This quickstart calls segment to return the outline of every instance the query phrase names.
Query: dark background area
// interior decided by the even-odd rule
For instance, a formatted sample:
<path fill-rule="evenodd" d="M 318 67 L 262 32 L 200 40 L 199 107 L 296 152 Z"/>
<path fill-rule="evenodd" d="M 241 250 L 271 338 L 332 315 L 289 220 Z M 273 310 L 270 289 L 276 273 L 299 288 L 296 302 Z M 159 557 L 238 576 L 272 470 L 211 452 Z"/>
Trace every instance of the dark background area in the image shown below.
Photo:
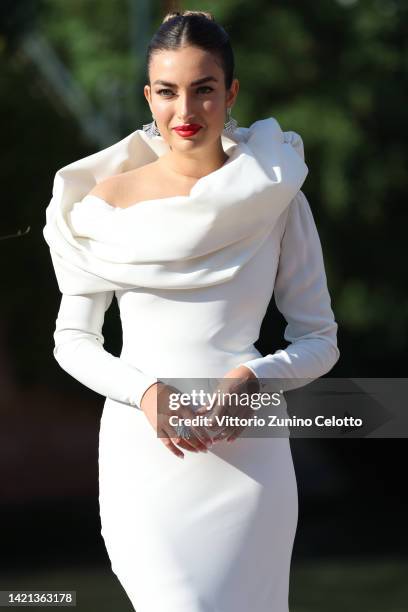
<path fill-rule="evenodd" d="M 322 244 L 332 305 L 339 326 L 338 339 L 341 356 L 329 377 L 404 378 L 407 360 L 408 296 L 404 257 L 407 225 L 406 186 L 407 3 L 394 0 L 290 2 L 268 0 L 176 3 L 117 0 L 73 0 L 68 3 L 58 0 L 3 1 L 0 6 L 0 115 L 2 122 L 2 213 L 0 227 L 3 285 L 0 307 L 0 506 L 2 530 L 0 566 L 0 590 L 35 585 L 69 584 L 77 593 L 80 611 L 131 610 L 111 570 L 101 535 L 98 510 L 97 453 L 99 422 L 104 400 L 64 373 L 52 356 L 54 330 L 60 296 L 42 230 L 56 170 L 112 143 L 152 120 L 142 92 L 144 48 L 166 11 L 174 7 L 211 10 L 230 34 L 236 55 L 236 71 L 241 87 L 233 115 L 242 126 L 273 115 L 284 130 L 294 130 L 302 136 L 309 173 L 303 188 L 311 206 Z M 293 556 L 293 611 L 344 610 L 401 612 L 408 609 L 407 576 L 407 538 L 406 439 L 291 439 L 299 490 L 299 523 Z M 272 301 L 256 347 L 265 355 L 287 345 L 283 338 L 285 323 Z M 121 349 L 121 332 L 116 301 L 108 310 L 104 328 L 105 348 L 117 356 Z M 28 228 L 27 235 L 5 237 Z"/>

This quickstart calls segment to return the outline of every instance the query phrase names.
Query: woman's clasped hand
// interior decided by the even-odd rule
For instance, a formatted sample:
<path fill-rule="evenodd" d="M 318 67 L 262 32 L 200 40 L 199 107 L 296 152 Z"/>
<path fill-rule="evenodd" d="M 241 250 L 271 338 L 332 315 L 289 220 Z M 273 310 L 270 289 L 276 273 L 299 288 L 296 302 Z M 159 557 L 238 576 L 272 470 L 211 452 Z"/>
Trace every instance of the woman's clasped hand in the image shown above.
<path fill-rule="evenodd" d="M 200 407 L 196 412 L 197 415 L 206 415 L 211 419 L 212 423 L 209 427 L 209 431 L 215 431 L 216 435 L 212 438 L 214 442 L 221 440 L 232 442 L 238 438 L 246 426 L 240 424 L 240 419 L 247 419 L 254 415 L 251 407 L 249 399 L 253 393 L 257 393 L 260 388 L 259 380 L 255 374 L 250 369 L 245 366 L 239 366 L 229 371 L 219 382 L 213 394 L 222 401 L 216 401 L 211 407 L 211 411 L 208 407 Z M 246 401 L 241 401 L 244 395 Z"/>
<path fill-rule="evenodd" d="M 178 389 L 161 381 L 151 386 L 144 394 L 141 403 L 141 409 L 164 445 L 174 454 L 179 457 L 184 458 L 184 454 L 181 449 L 193 452 L 207 452 L 215 442 L 222 440 L 232 442 L 238 437 L 245 427 L 238 425 L 228 425 L 228 419 L 224 419 L 225 425 L 219 424 L 223 422 L 222 416 L 243 418 L 251 416 L 251 409 L 247 404 L 234 401 L 216 402 L 211 406 L 202 406 L 195 410 L 189 405 L 180 405 L 176 411 L 170 407 L 170 395 L 180 393 Z M 259 388 L 258 379 L 252 371 L 244 366 L 240 366 L 231 370 L 220 380 L 214 393 L 219 397 L 227 396 L 240 397 L 243 393 L 250 394 Z M 185 438 L 176 431 L 175 419 L 182 424 L 187 423 L 185 429 L 190 434 Z M 207 417 L 205 426 L 202 419 L 193 419 L 197 417 Z"/>
<path fill-rule="evenodd" d="M 159 382 L 151 386 L 144 394 L 141 403 L 141 408 L 154 430 L 156 431 L 159 438 L 169 451 L 180 457 L 184 458 L 184 454 L 178 447 L 191 452 L 207 452 L 208 448 L 212 446 L 213 441 L 207 429 L 202 426 L 198 426 L 188 425 L 189 434 L 188 438 L 182 437 L 176 433 L 175 426 L 170 424 L 170 417 L 175 418 L 182 423 L 184 419 L 193 419 L 197 413 L 189 406 L 179 406 L 176 411 L 170 408 L 170 395 L 175 393 L 179 395 L 180 391 L 175 387 Z"/>

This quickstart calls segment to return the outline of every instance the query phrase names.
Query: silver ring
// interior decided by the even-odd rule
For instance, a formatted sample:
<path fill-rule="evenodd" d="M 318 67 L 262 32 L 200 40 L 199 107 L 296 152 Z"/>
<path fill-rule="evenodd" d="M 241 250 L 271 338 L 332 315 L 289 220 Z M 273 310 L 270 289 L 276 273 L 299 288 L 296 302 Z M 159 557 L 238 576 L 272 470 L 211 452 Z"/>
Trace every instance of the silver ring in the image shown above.
<path fill-rule="evenodd" d="M 179 424 L 174 427 L 177 437 L 180 437 L 184 439 L 190 439 L 192 436 L 190 427 L 183 424 Z"/>

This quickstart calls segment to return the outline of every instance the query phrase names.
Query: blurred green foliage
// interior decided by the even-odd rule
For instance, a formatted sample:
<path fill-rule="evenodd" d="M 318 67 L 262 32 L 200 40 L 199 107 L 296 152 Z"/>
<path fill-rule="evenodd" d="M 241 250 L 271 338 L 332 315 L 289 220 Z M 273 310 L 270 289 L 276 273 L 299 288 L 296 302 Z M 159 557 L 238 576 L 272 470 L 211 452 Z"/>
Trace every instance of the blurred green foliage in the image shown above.
<path fill-rule="evenodd" d="M 319 0 L 315 2 L 251 0 L 196 1 L 180 2 L 181 8 L 210 10 L 230 34 L 235 51 L 240 90 L 233 114 L 241 126 L 274 115 L 284 130 L 293 130 L 302 135 L 309 174 L 303 189 L 311 205 L 322 243 L 332 304 L 338 323 L 341 358 L 334 372 L 340 376 L 403 376 L 408 320 L 408 293 L 403 261 L 407 215 L 405 204 L 407 116 L 406 103 L 408 56 L 406 30 L 408 3 L 396 0 Z M 48 376 L 43 365 L 49 363 L 58 296 L 47 248 L 41 234 L 56 169 L 95 150 L 95 144 L 85 140 L 78 126 L 16 46 L 11 53 L 4 27 L 0 39 L 0 108 L 4 123 L 3 144 L 6 154 L 0 172 L 5 199 L 2 234 L 32 225 L 31 236 L 1 243 L 3 258 L 9 262 L 4 278 L 7 289 L 0 316 L 10 322 L 9 341 L 20 377 L 32 382 Z M 139 108 L 136 123 L 126 115 L 121 129 L 124 136 L 151 119 L 141 86 L 134 99 L 134 86 L 144 68 L 144 56 L 131 54 L 130 3 L 126 0 L 42 0 L 37 4 L 40 17 L 35 20 L 35 31 L 46 39 L 100 112 L 113 100 Z M 148 40 L 160 23 L 168 3 L 151 1 Z M 14 4 L 24 8 L 24 1 Z"/>

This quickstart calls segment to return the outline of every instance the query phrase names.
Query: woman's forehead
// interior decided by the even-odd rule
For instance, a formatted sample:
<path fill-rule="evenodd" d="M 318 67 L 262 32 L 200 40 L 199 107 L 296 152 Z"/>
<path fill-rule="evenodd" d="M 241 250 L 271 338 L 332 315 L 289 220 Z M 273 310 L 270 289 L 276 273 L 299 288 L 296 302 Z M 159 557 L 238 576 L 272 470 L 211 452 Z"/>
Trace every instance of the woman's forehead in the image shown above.
<path fill-rule="evenodd" d="M 187 80 L 192 77 L 197 79 L 212 75 L 216 77 L 223 71 L 213 53 L 196 47 L 189 46 L 180 48 L 176 50 L 162 50 L 155 52 L 152 56 L 150 67 L 151 78 L 162 78 L 162 73 L 166 72 L 170 80 L 177 75 L 178 79 Z M 155 75 L 160 73 L 160 76 L 152 76 Z"/>

